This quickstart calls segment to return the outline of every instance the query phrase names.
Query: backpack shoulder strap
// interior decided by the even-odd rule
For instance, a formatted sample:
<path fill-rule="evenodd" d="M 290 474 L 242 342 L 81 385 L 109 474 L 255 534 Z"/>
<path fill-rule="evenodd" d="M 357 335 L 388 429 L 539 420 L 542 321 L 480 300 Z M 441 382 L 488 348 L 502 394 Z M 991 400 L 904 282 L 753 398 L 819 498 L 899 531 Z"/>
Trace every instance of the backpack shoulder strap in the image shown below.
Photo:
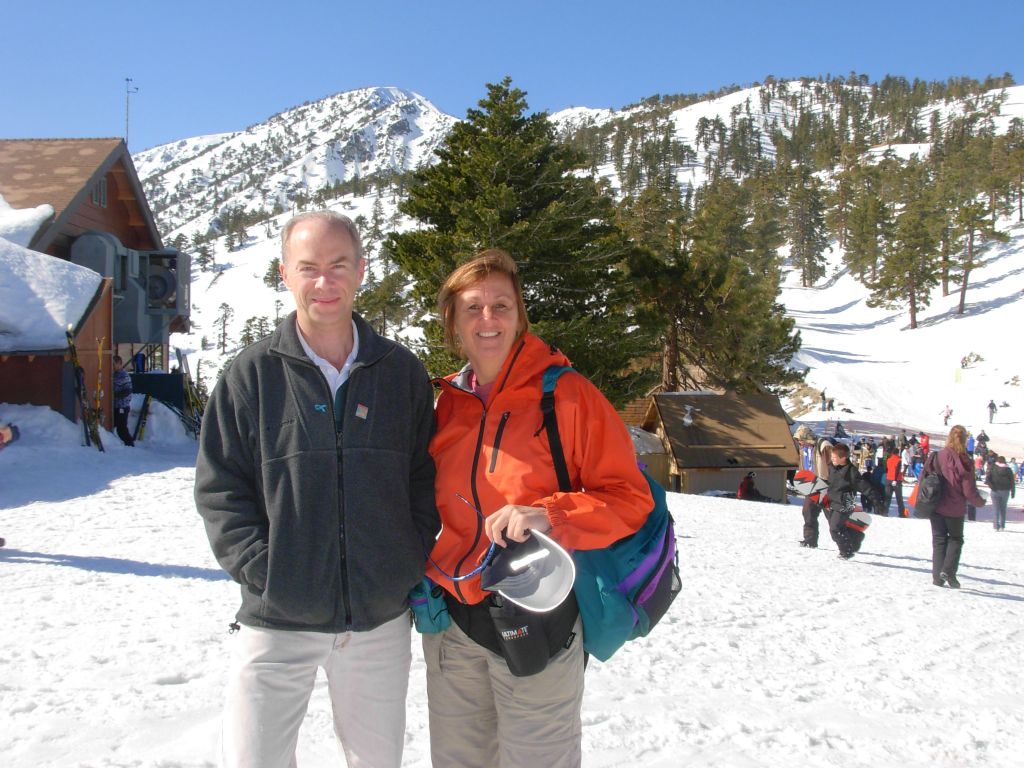
<path fill-rule="evenodd" d="M 560 491 L 567 492 L 572 490 L 571 482 L 560 437 L 555 410 L 555 400 L 554 395 L 557 382 L 561 375 L 576 370 L 571 367 L 565 366 L 551 366 L 544 371 L 542 382 L 542 395 L 540 405 L 543 418 L 543 425 L 547 436 Z"/>

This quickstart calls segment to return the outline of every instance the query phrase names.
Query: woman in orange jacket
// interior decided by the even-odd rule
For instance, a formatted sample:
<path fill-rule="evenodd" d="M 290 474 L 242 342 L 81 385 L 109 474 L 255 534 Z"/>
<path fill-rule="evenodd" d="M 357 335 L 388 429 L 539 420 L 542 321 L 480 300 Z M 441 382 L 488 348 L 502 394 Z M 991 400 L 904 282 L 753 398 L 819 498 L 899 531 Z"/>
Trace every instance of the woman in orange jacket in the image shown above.
<path fill-rule="evenodd" d="M 602 548 L 640 529 L 654 504 L 647 483 L 637 467 L 629 432 L 605 397 L 583 376 L 564 376 L 559 383 L 555 412 L 574 491 L 560 492 L 540 411 L 542 374 L 549 366 L 570 364 L 562 353 L 530 334 L 515 262 L 507 252 L 491 248 L 455 270 L 441 288 L 438 304 L 448 344 L 469 361 L 461 371 L 438 382 L 441 392 L 436 405 L 436 433 L 429 447 L 437 468 L 436 501 L 444 525 L 428 561 L 427 575 L 443 588 L 452 623 L 444 632 L 423 635 L 427 673 L 432 760 L 436 766 L 573 766 L 581 764 L 581 717 L 584 659 L 578 609 L 571 593 L 561 605 L 548 613 L 532 614 L 482 589 L 477 571 L 490 549 L 525 540 L 533 529 L 547 534 L 567 550 Z M 528 654 L 527 671 L 518 664 Z"/>

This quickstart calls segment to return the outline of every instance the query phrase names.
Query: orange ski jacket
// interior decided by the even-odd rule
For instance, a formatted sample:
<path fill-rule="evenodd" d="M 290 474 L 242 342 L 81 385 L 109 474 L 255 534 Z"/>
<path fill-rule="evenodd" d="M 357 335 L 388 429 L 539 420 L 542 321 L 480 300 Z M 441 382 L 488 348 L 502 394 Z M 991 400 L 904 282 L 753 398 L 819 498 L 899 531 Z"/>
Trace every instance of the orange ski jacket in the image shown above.
<path fill-rule="evenodd" d="M 551 365 L 570 365 L 564 354 L 527 332 L 513 347 L 485 403 L 468 388 L 469 368 L 434 382 L 441 390 L 435 409 L 436 431 L 429 448 L 436 464 L 436 499 L 443 526 L 427 565 L 427 575 L 464 603 L 477 604 L 489 594 L 480 587 L 479 576 L 455 583 L 440 572 L 457 577 L 476 568 L 490 544 L 483 529 L 483 519 L 506 504 L 545 507 L 552 527 L 550 535 L 568 550 L 602 548 L 640 529 L 654 505 L 648 484 L 638 468 L 630 434 L 612 406 L 594 385 L 581 375 L 562 376 L 558 384 L 556 402 L 557 423 L 574 491 L 560 492 L 540 409 L 543 372 Z M 458 498 L 460 493 L 480 514 Z"/>

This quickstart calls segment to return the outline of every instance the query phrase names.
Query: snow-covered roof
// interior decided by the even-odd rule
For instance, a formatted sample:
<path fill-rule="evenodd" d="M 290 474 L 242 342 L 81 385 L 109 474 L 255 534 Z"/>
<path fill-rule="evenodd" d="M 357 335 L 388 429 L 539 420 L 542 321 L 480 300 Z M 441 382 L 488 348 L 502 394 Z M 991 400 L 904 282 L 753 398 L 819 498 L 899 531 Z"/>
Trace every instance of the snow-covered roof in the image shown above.
<path fill-rule="evenodd" d="M 103 282 L 101 276 L 93 270 L 28 249 L 0 237 L 0 354 L 37 353 L 57 351 L 67 347 L 66 330 L 70 326 L 77 328 Z"/>
<path fill-rule="evenodd" d="M 54 208 L 48 204 L 39 205 L 35 207 L 23 209 L 13 209 L 0 193 L 0 237 L 19 246 L 27 247 L 42 224 L 54 215 Z"/>

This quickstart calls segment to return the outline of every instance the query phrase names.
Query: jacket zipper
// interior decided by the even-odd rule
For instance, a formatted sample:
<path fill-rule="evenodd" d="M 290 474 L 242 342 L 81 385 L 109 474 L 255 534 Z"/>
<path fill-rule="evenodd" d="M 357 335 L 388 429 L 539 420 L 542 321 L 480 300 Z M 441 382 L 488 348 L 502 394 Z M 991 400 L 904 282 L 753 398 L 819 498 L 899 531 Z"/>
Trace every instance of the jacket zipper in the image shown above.
<path fill-rule="evenodd" d="M 497 429 L 491 460 L 488 471 L 490 474 L 495 471 L 501 440 L 506 424 L 510 416 L 510 410 L 503 413 Z"/>
<path fill-rule="evenodd" d="M 477 488 L 476 477 L 483 440 L 487 414 L 486 408 L 484 408 L 480 421 L 476 448 L 471 469 L 470 484 L 471 494 L 475 508 L 482 512 Z M 460 559 L 454 570 L 453 575 L 458 576 L 463 565 L 475 550 L 481 538 L 483 526 L 482 516 L 476 515 L 476 532 L 472 543 L 465 556 Z M 457 595 L 461 602 L 467 602 L 461 588 L 462 582 L 454 582 Z"/>
<path fill-rule="evenodd" d="M 343 453 L 343 432 L 336 432 L 336 452 L 339 525 L 338 541 L 339 545 L 339 564 L 342 594 L 345 614 L 345 626 L 347 630 L 352 624 L 352 615 L 349 583 L 347 575 L 347 544 L 345 536 L 345 507 Z M 336 424 L 334 397 L 329 397 L 332 421 Z M 350 371 L 348 382 L 350 386 L 357 365 L 353 365 Z M 341 407 L 346 407 L 344 402 Z M 320 372 L 322 378 L 324 373 Z"/>

